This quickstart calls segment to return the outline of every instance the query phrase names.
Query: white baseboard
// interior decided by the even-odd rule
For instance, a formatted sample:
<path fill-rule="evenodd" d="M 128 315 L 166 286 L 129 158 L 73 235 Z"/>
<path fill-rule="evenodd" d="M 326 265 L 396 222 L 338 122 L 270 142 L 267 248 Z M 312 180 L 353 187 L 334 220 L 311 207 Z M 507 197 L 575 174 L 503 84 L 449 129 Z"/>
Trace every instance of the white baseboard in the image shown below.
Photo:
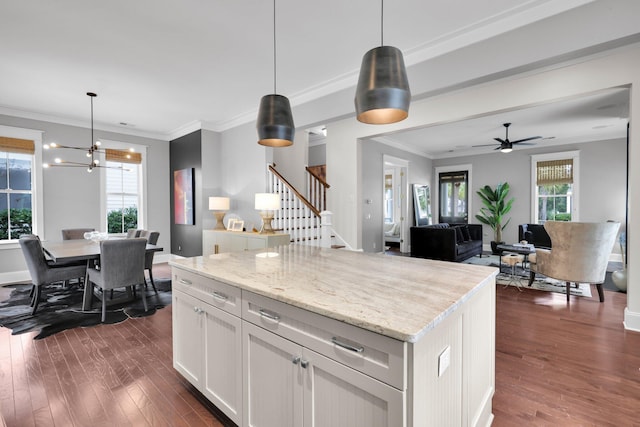
<path fill-rule="evenodd" d="M 636 312 L 632 312 L 626 307 L 624 311 L 624 319 L 623 323 L 626 330 L 637 331 L 635 332 L 640 332 L 640 313 Z"/>
<path fill-rule="evenodd" d="M 23 271 L 16 271 L 12 272 L 0 273 L 0 286 L 12 283 L 28 281 L 31 279 L 30 275 L 27 269 Z"/>

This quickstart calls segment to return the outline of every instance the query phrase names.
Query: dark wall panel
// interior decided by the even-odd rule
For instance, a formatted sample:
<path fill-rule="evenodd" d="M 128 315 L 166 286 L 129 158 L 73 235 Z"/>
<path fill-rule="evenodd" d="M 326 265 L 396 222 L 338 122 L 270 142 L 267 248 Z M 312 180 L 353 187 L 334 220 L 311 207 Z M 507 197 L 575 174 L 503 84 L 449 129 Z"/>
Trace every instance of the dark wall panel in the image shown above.
<path fill-rule="evenodd" d="M 202 218 L 201 213 L 202 199 L 201 143 L 202 137 L 200 129 L 170 142 L 170 174 L 168 178 L 170 182 L 171 194 L 170 198 L 171 204 L 171 253 L 187 257 L 202 255 Z M 175 224 L 174 203 L 174 171 L 186 168 L 194 168 L 194 200 L 193 209 L 195 213 L 195 220 L 193 225 Z"/>

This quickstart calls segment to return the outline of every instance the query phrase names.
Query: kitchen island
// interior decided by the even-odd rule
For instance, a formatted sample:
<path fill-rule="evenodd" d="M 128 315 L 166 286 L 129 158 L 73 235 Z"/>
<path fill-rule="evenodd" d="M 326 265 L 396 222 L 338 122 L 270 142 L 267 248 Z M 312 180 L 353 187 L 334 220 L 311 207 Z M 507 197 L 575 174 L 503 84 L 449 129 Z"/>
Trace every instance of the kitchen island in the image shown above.
<path fill-rule="evenodd" d="M 491 405 L 495 380 L 495 268 L 404 257 L 398 257 L 294 245 L 265 250 L 236 252 L 172 261 L 174 367 L 234 422 L 243 426 L 395 426 L 490 425 L 492 420 Z"/>

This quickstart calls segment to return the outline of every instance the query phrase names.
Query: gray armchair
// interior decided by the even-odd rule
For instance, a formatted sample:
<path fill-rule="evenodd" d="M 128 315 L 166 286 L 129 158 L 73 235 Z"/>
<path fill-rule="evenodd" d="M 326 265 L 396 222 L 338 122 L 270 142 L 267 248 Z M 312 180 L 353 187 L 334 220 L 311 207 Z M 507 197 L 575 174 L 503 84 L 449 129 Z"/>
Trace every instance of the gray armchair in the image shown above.
<path fill-rule="evenodd" d="M 108 240 L 100 242 L 100 269 L 92 268 L 87 269 L 88 281 L 85 286 L 98 286 L 102 291 L 102 323 L 106 318 L 107 290 L 112 290 L 116 288 L 141 286 L 141 294 L 145 311 L 148 309 L 144 289 L 144 264 L 145 250 L 147 241 L 143 238 L 134 238 L 130 239 Z"/>
<path fill-rule="evenodd" d="M 41 287 L 47 285 L 58 282 L 65 282 L 69 280 L 84 277 L 86 273 L 86 264 L 78 265 L 69 265 L 57 266 L 51 263 L 48 263 L 45 257 L 39 237 L 35 235 L 24 235 L 19 238 L 19 243 L 24 255 L 33 285 L 31 292 L 31 298 L 32 316 L 36 313 L 41 294 Z"/>
<path fill-rule="evenodd" d="M 569 301 L 570 283 L 583 283 L 596 284 L 600 302 L 604 302 L 604 295 L 602 287 L 605 278 L 608 262 L 620 224 L 616 222 L 596 223 L 548 221 L 543 225 L 550 237 L 552 245 L 551 249 L 536 249 L 535 256 L 529 257 L 531 267 L 529 286 L 533 283 L 536 273 L 567 282 L 567 301 Z"/>
<path fill-rule="evenodd" d="M 84 239 L 84 233 L 87 232 L 91 232 L 96 230 L 93 228 L 77 228 L 75 229 L 64 229 L 60 232 L 62 232 L 62 239 L 65 240 L 77 240 Z"/>
<path fill-rule="evenodd" d="M 145 270 L 148 271 L 150 281 L 155 292 L 157 295 L 157 290 L 153 278 L 152 271 L 154 254 L 153 250 L 145 253 Z M 156 245 L 159 237 L 159 232 L 155 231 L 141 230 L 140 237 L 146 238 L 149 244 Z M 146 283 L 146 276 L 145 278 L 145 285 Z"/>

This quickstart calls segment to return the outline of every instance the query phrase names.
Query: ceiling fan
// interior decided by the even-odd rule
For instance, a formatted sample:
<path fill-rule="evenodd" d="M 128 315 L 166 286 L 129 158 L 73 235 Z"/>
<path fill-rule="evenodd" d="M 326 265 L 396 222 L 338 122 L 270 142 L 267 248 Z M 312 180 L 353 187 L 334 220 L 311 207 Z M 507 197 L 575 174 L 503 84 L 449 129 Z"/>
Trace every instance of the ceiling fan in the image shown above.
<path fill-rule="evenodd" d="M 529 145 L 536 145 L 531 143 L 526 143 L 526 141 L 529 141 L 543 138 L 540 136 L 535 136 L 517 140 L 515 141 L 510 141 L 508 137 L 509 125 L 510 127 L 511 123 L 504 123 L 505 131 L 506 132 L 505 139 L 497 138 L 493 139 L 500 143 L 499 147 L 495 148 L 495 150 L 499 150 L 503 153 L 508 153 L 512 151 L 514 144 Z M 486 144 L 482 145 L 476 145 L 472 147 L 492 146 L 496 144 Z"/>

